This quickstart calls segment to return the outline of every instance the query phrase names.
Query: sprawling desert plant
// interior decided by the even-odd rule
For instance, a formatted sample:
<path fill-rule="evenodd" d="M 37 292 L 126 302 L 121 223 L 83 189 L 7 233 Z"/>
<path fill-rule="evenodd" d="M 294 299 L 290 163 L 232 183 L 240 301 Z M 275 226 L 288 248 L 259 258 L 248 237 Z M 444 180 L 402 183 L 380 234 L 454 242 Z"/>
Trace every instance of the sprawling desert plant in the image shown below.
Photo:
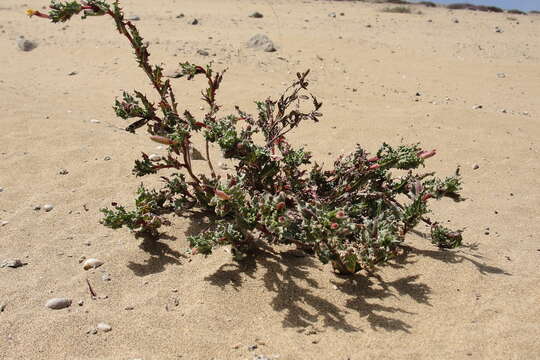
<path fill-rule="evenodd" d="M 199 234 L 188 238 L 192 252 L 207 255 L 219 245 L 231 245 L 236 260 L 249 255 L 251 250 L 262 243 L 295 245 L 299 248 L 318 257 L 323 263 L 331 262 L 335 270 L 341 273 L 353 273 L 387 261 L 398 253 L 406 235 L 422 221 L 430 225 L 433 243 L 441 248 L 453 248 L 461 244 L 461 231 L 454 231 L 428 219 L 430 201 L 447 197 L 456 201 L 461 200 L 459 171 L 444 179 L 437 178 L 434 173 L 417 173 L 417 169 L 424 166 L 425 160 L 435 155 L 435 150 L 424 151 L 418 144 L 393 146 L 385 143 L 371 156 L 359 144 L 353 152 L 336 158 L 331 169 L 325 169 L 314 161 L 307 149 L 295 147 L 287 141 L 287 135 L 305 121 L 319 122 L 322 103 L 308 91 L 308 71 L 297 73 L 293 84 L 276 100 L 269 98 L 255 102 L 257 114 L 253 116 L 237 107 L 235 114 L 221 116 L 216 96 L 223 78 L 223 72 L 216 72 L 210 67 L 181 62 L 181 76 L 188 80 L 201 75 L 209 84 L 201 94 L 208 110 L 204 116 L 197 118 L 188 110 L 180 111 L 170 81 L 164 79 L 161 67 L 150 64 L 148 46 L 132 23 L 126 19 L 117 1 L 88 0 L 84 1 L 51 2 L 49 14 L 28 10 L 28 15 L 47 18 L 55 23 L 67 21 L 79 13 L 83 17 L 104 15 L 112 17 L 118 31 L 127 38 L 134 50 L 137 62 L 150 81 L 157 94 L 157 101 L 152 101 L 141 92 L 124 93 L 114 104 L 115 115 L 132 123 L 125 130 L 133 132 L 144 126 L 152 140 L 167 146 L 167 156 L 157 159 L 144 155 L 134 163 L 133 173 L 137 176 L 154 175 L 167 168 L 161 189 L 149 189 L 142 185 L 138 190 L 134 208 L 130 209 L 116 203 L 104 210 L 103 224 L 114 229 L 124 227 L 131 229 L 136 235 L 157 236 L 161 226 L 169 223 L 169 215 L 188 216 L 195 210 L 211 214 L 215 221 L 212 227 Z M 200 135 L 206 144 L 205 159 L 209 167 L 205 173 L 196 174 L 193 169 L 193 138 Z M 225 158 L 233 160 L 236 167 L 225 176 L 216 175 L 211 159 L 210 146 L 218 146 Z"/>

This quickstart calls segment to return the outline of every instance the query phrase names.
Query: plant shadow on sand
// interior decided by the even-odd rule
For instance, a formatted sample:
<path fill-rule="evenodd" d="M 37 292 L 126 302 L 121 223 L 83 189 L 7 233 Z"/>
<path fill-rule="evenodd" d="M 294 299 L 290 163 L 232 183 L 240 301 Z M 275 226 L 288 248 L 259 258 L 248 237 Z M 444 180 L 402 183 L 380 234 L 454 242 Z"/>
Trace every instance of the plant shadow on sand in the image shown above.
<path fill-rule="evenodd" d="M 165 271 L 167 265 L 173 264 L 177 265 L 181 264 L 180 258 L 185 256 L 178 251 L 171 248 L 167 243 L 161 242 L 161 240 L 166 240 L 175 241 L 176 237 L 163 234 L 162 233 L 158 239 L 148 236 L 142 236 L 143 241 L 140 243 L 139 248 L 151 255 L 150 258 L 143 263 L 130 262 L 127 266 L 136 276 L 145 276 Z"/>
<path fill-rule="evenodd" d="M 300 256 L 298 250 L 279 252 L 264 244 L 253 255 L 238 263 L 223 264 L 216 272 L 205 279 L 212 284 L 224 288 L 231 287 L 237 290 L 242 286 L 247 277 L 254 279 L 261 277 L 265 288 L 274 295 L 271 304 L 275 311 L 284 313 L 283 326 L 301 329 L 314 325 L 322 320 L 322 326 L 349 332 L 363 331 L 346 320 L 352 312 L 367 320 L 371 328 L 377 330 L 410 332 L 411 326 L 395 315 L 401 314 L 412 315 L 415 314 L 397 307 L 382 304 L 382 300 L 393 297 L 408 296 L 418 303 L 430 306 L 429 297 L 431 290 L 428 284 L 418 282 L 420 275 L 409 275 L 393 281 L 385 281 L 379 274 L 361 272 L 353 276 L 337 276 L 331 282 L 338 290 L 350 296 L 342 306 L 332 302 L 331 297 L 316 295 L 319 283 L 310 275 L 321 270 L 318 260 L 309 256 Z M 406 247 L 406 252 L 386 265 L 395 268 L 402 268 L 414 262 L 416 257 L 425 256 L 447 263 L 454 264 L 470 262 L 483 274 L 498 274 L 511 275 L 499 268 L 486 265 L 456 251 L 422 250 Z M 263 269 L 264 274 L 260 275 L 259 269 Z"/>

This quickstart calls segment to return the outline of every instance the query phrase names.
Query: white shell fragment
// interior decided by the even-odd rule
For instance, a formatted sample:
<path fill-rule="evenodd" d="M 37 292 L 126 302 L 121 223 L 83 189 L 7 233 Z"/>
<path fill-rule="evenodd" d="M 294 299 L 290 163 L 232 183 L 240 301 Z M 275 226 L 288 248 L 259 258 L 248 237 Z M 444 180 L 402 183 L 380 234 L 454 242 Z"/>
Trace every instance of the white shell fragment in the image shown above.
<path fill-rule="evenodd" d="M 161 156 L 156 154 L 152 154 L 149 156 L 149 160 L 155 162 L 157 162 L 161 160 Z"/>
<path fill-rule="evenodd" d="M 66 308 L 72 305 L 72 301 L 71 299 L 63 298 L 52 298 L 47 301 L 45 305 L 48 308 L 55 310 Z"/>
<path fill-rule="evenodd" d="M 112 328 L 109 324 L 105 323 L 100 323 L 98 324 L 97 325 L 97 329 L 104 332 L 108 332 L 112 330 Z"/>
<path fill-rule="evenodd" d="M 86 259 L 83 264 L 83 269 L 85 270 L 94 269 L 104 264 L 104 262 L 100 260 L 93 258 L 88 258 L 90 259 Z"/>

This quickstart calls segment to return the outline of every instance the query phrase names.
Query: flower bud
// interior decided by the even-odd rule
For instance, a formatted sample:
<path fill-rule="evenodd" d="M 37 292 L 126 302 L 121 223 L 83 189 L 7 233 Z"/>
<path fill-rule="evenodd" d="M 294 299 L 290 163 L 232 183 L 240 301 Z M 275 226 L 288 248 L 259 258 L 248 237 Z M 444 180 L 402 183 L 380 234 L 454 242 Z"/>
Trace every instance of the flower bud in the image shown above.
<path fill-rule="evenodd" d="M 282 210 L 286 206 L 285 202 L 280 202 L 276 204 L 275 208 L 278 210 Z"/>
<path fill-rule="evenodd" d="M 346 216 L 345 212 L 343 210 L 339 210 L 336 214 L 336 218 L 341 219 L 345 218 Z"/>
<path fill-rule="evenodd" d="M 339 224 L 335 223 L 332 223 L 330 226 L 332 230 L 335 230 L 339 228 Z"/>

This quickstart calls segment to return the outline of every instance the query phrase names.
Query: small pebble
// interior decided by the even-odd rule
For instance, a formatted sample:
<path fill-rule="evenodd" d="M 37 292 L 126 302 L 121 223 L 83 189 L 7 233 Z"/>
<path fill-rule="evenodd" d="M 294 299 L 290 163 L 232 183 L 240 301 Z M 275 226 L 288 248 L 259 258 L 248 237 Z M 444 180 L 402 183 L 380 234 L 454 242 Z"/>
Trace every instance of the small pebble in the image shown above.
<path fill-rule="evenodd" d="M 97 329 L 104 332 L 108 332 L 112 330 L 112 328 L 109 324 L 105 323 L 102 322 L 102 323 L 97 324 Z"/>
<path fill-rule="evenodd" d="M 254 344 L 252 345 L 250 345 L 247 347 L 248 351 L 253 351 L 257 349 L 258 347 L 258 345 Z"/>
<path fill-rule="evenodd" d="M 479 165 L 478 164 L 474 164 L 472 168 L 474 169 L 472 170 L 476 170 L 479 169 Z"/>
<path fill-rule="evenodd" d="M 24 36 L 19 36 L 16 41 L 17 45 L 21 51 L 27 52 L 31 51 L 37 47 L 37 43 L 33 41 L 27 39 L 26 40 Z"/>
<path fill-rule="evenodd" d="M 65 175 L 69 174 L 69 171 L 65 169 L 61 169 L 59 172 L 60 175 Z"/>
<path fill-rule="evenodd" d="M 104 159 L 104 161 L 110 161 L 111 159 L 111 157 L 109 156 L 105 156 Z"/>
<path fill-rule="evenodd" d="M 17 268 L 26 265 L 26 263 L 24 263 L 19 259 L 10 259 L 3 261 L 2 264 L 1 263 L 0 268 L 8 267 L 11 268 Z"/>
<path fill-rule="evenodd" d="M 41 210 L 41 206 L 39 205 L 37 205 L 33 207 L 34 212 L 35 211 L 37 211 Z"/>
<path fill-rule="evenodd" d="M 1 186 L 0 189 L 0 193 L 4 191 L 4 190 Z"/>
<path fill-rule="evenodd" d="M 95 124 L 99 124 L 100 122 L 100 120 L 95 119 L 91 119 L 90 122 Z"/>
<path fill-rule="evenodd" d="M 156 154 L 152 154 L 149 156 L 149 160 L 155 162 L 157 162 L 161 160 L 161 156 Z"/>
<path fill-rule="evenodd" d="M 111 277 L 110 274 L 106 273 L 105 272 L 102 276 L 102 280 L 105 281 L 111 281 Z"/>
<path fill-rule="evenodd" d="M 104 264 L 104 262 L 100 260 L 94 258 L 90 258 L 86 260 L 83 265 L 83 269 L 86 270 L 98 268 L 100 266 Z"/>
<path fill-rule="evenodd" d="M 497 77 L 500 78 L 505 78 L 506 76 L 506 74 L 504 73 L 497 73 Z"/>
<path fill-rule="evenodd" d="M 1 304 L 0 305 L 0 314 L 2 311 L 3 313 L 6 308 L 7 304 L 3 303 Z"/>
<path fill-rule="evenodd" d="M 134 310 L 134 306 L 126 306 L 124 309 L 128 311 Z"/>
<path fill-rule="evenodd" d="M 0 226 L 5 226 L 9 224 L 9 222 L 7 221 L 1 221 L 0 224 Z"/>
<path fill-rule="evenodd" d="M 79 74 L 75 71 L 71 71 L 73 72 L 68 73 L 68 76 L 73 76 Z"/>
<path fill-rule="evenodd" d="M 481 105 L 474 105 L 472 108 L 474 110 L 481 109 L 484 107 Z"/>
<path fill-rule="evenodd" d="M 228 166 L 226 164 L 222 163 L 218 163 L 218 167 L 222 169 L 223 170 L 228 170 Z"/>
<path fill-rule="evenodd" d="M 84 301 L 82 300 L 81 299 L 78 303 L 79 306 L 83 306 L 84 305 Z"/>
<path fill-rule="evenodd" d="M 56 310 L 66 308 L 72 305 L 72 301 L 71 299 L 63 298 L 52 298 L 47 301 L 45 305 L 48 308 Z"/>
<path fill-rule="evenodd" d="M 191 19 L 187 21 L 189 22 L 186 22 L 190 25 L 195 25 L 199 24 L 199 23 L 198 19 L 194 18 Z"/>
<path fill-rule="evenodd" d="M 257 11 L 253 12 L 253 13 L 249 15 L 249 17 L 256 18 L 263 18 L 263 14 Z"/>
<path fill-rule="evenodd" d="M 49 211 L 53 210 L 54 206 L 50 204 L 47 204 L 43 205 L 43 210 L 47 211 L 45 212 L 51 212 Z"/>
<path fill-rule="evenodd" d="M 86 241 L 82 243 L 84 244 L 82 245 L 91 246 L 91 242 L 90 241 Z"/>
<path fill-rule="evenodd" d="M 182 13 L 180 13 L 180 14 L 175 17 L 178 18 L 182 18 L 186 16 Z"/>
<path fill-rule="evenodd" d="M 140 17 L 136 15 L 132 15 L 134 16 L 130 16 L 126 18 L 127 20 L 132 21 L 139 21 L 140 19 Z"/>
<path fill-rule="evenodd" d="M 202 56 L 209 56 L 209 52 L 205 50 L 201 49 L 199 49 L 198 51 L 197 49 L 197 54 L 201 55 Z"/>

